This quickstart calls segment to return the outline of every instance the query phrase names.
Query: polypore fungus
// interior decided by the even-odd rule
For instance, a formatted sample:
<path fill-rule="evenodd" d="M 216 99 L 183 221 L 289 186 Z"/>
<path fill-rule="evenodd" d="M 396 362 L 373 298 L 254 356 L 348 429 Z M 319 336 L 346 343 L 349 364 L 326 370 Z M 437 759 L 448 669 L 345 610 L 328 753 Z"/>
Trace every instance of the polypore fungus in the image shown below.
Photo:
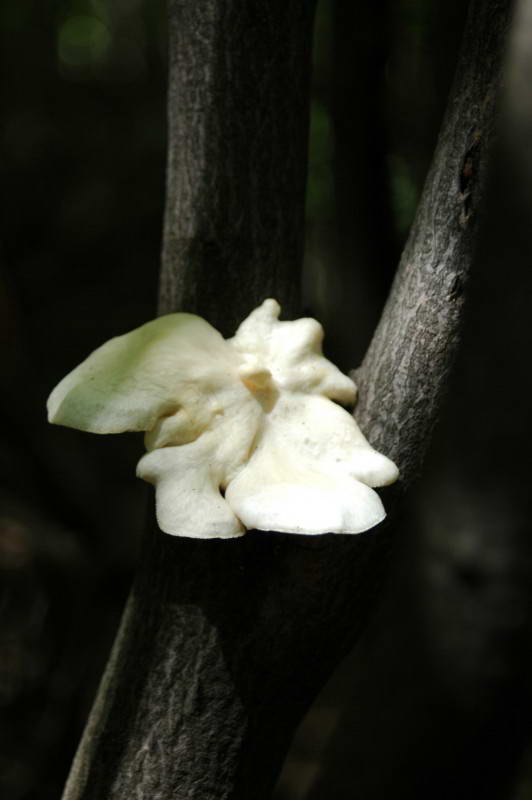
<path fill-rule="evenodd" d="M 226 340 L 202 318 L 182 312 L 164 316 L 103 344 L 58 384 L 48 399 L 49 422 L 97 433 L 144 431 L 147 452 L 138 463 L 136 475 L 155 485 L 158 526 L 168 534 L 199 538 L 228 538 L 241 536 L 248 529 L 308 534 L 365 532 L 386 517 L 381 500 L 371 487 L 387 485 L 399 477 L 395 464 L 369 446 L 350 413 L 334 402 L 354 404 L 357 386 L 322 355 L 323 330 L 316 320 L 279 321 L 280 305 L 270 298 L 248 316 L 232 339 Z"/>

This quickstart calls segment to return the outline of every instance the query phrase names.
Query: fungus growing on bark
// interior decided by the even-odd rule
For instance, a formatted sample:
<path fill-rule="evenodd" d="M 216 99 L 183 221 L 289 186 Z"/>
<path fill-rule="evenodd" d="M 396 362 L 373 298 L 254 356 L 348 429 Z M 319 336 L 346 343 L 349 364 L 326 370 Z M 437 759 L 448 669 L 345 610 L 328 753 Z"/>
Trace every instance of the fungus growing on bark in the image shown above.
<path fill-rule="evenodd" d="M 336 403 L 354 404 L 357 386 L 322 355 L 323 328 L 313 318 L 279 322 L 280 305 L 270 298 L 248 316 L 232 339 L 226 340 L 202 318 L 186 313 L 168 314 L 103 344 L 59 383 L 48 398 L 48 421 L 94 433 L 145 432 L 146 453 L 138 463 L 136 475 L 155 485 L 157 518 L 161 530 L 170 534 L 198 538 L 228 538 L 241 536 L 249 529 L 308 534 L 365 532 L 386 517 L 381 500 L 372 488 L 389 484 L 399 476 L 394 463 L 370 447 L 350 413 Z"/>

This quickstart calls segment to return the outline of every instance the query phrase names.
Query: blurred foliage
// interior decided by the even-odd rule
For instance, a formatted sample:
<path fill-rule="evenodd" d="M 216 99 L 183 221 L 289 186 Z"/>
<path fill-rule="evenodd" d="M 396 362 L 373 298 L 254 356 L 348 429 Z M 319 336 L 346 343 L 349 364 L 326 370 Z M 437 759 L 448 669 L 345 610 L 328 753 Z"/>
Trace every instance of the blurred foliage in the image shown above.
<path fill-rule="evenodd" d="M 334 146 L 334 137 L 331 116 L 326 107 L 315 98 L 311 106 L 311 121 L 309 137 L 309 150 L 310 154 L 306 206 L 306 212 L 308 221 L 325 220 L 331 220 L 334 216 L 334 191 L 332 167 L 332 162 Z"/>
<path fill-rule="evenodd" d="M 391 182 L 391 193 L 395 219 L 396 230 L 401 237 L 405 237 L 409 230 L 419 198 L 419 189 L 414 180 L 408 164 L 404 158 L 392 153 L 389 157 L 389 167 Z"/>

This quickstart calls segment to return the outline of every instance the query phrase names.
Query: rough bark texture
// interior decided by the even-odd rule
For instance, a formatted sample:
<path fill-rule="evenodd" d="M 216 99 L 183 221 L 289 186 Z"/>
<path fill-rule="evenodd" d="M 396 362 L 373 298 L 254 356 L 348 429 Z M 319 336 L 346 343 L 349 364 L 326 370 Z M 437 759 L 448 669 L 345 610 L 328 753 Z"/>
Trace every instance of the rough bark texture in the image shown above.
<path fill-rule="evenodd" d="M 314 0 L 276 0 L 267 3 L 239 0 L 172 0 L 170 7 L 170 38 L 168 183 L 160 299 L 160 313 L 182 308 L 201 314 L 228 336 L 245 315 L 267 296 L 275 296 L 289 316 L 297 310 L 300 278 L 309 106 L 309 79 L 312 21 Z"/>
<path fill-rule="evenodd" d="M 65 798 L 186 798 L 267 797 L 299 712 L 289 709 L 290 724 L 276 725 L 276 705 L 285 717 L 278 686 L 294 684 L 295 700 L 306 680 L 292 665 L 285 676 L 283 636 L 297 649 L 299 636 L 291 637 L 290 614 L 276 585 L 280 579 L 290 595 L 291 571 L 301 567 L 286 557 L 280 578 L 273 577 L 283 546 L 282 537 L 263 535 L 226 543 L 172 539 L 155 532 L 148 535 L 144 555 L 117 643 L 67 785 Z M 276 296 L 288 318 L 297 314 L 302 251 L 309 103 L 310 58 L 314 4 L 312 0 L 274 0 L 268 3 L 245 0 L 170 0 L 169 150 L 167 198 L 160 300 L 160 313 L 183 309 L 203 315 L 226 335 L 265 297 Z"/>
<path fill-rule="evenodd" d="M 383 532 L 353 537 L 300 537 L 256 532 L 232 541 L 200 541 L 175 538 L 149 532 L 125 620 L 64 796 L 66 800 L 168 800 L 172 798 L 261 800 L 268 797 L 295 725 L 334 665 L 351 646 L 374 598 L 376 576 L 383 563 Z M 170 151 L 161 312 L 183 307 L 203 314 L 226 333 L 265 295 L 278 296 L 290 316 L 295 311 L 301 249 L 306 140 L 308 69 L 312 8 L 306 0 L 276 0 L 267 4 L 245 0 L 172 1 L 171 6 Z M 394 292 L 359 378 L 363 395 L 358 415 L 374 443 L 397 459 L 407 480 L 415 472 L 435 414 L 457 336 L 461 289 L 471 256 L 475 213 L 483 182 L 483 161 L 492 113 L 490 95 L 498 80 L 498 55 L 507 3 L 473 1 L 464 55 L 438 154 Z"/>
<path fill-rule="evenodd" d="M 479 210 L 485 186 L 487 156 L 494 123 L 494 103 L 499 86 L 504 38 L 507 30 L 510 4 L 507 0 L 485 2 L 473 0 L 453 88 L 434 159 L 428 175 L 419 208 L 386 306 L 363 364 L 355 374 L 360 390 L 356 416 L 374 446 L 383 450 L 401 466 L 403 487 L 418 473 L 430 437 L 458 342 L 465 287 L 478 232 Z"/>

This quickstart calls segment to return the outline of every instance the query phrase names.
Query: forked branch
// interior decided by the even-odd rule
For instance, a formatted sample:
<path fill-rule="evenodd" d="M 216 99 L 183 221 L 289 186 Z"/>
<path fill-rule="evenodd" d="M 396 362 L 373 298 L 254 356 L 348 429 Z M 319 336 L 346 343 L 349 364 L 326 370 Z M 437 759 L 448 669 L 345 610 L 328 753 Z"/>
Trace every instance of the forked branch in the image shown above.
<path fill-rule="evenodd" d="M 294 728 L 335 664 L 351 647 L 373 601 L 376 576 L 382 567 L 382 532 L 352 537 L 303 538 L 255 532 L 228 542 L 178 539 L 152 531 L 147 539 L 123 626 L 69 780 L 63 800 L 116 800 L 172 798 L 260 800 L 269 797 Z M 312 3 L 305 0 L 273 0 L 267 3 L 244 0 L 171 0 L 170 11 L 169 163 L 161 312 L 179 309 L 200 312 L 227 335 L 244 315 L 267 295 L 278 297 L 289 317 L 297 310 L 305 174 Z M 407 484 L 417 471 L 433 425 L 458 338 L 463 286 L 470 265 L 491 129 L 509 2 L 473 0 L 458 72 L 440 141 L 415 223 L 389 302 L 358 377 L 361 393 L 357 416 L 374 444 L 397 461 Z"/>

